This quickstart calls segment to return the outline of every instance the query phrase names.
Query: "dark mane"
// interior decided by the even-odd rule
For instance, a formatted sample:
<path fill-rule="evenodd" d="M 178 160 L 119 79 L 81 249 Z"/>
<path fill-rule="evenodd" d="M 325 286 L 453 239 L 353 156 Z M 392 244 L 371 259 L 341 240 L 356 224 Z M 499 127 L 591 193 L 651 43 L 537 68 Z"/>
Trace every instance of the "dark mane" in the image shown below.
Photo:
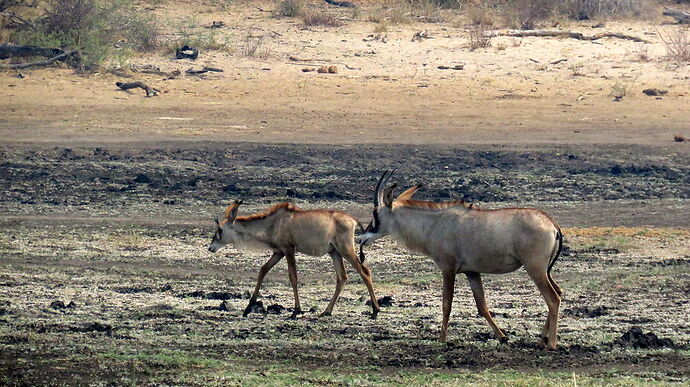
<path fill-rule="evenodd" d="M 300 208 L 291 203 L 287 202 L 283 202 L 275 205 L 264 211 L 245 216 L 238 216 L 235 221 L 251 221 L 263 219 L 268 217 L 274 214 L 280 210 L 284 210 L 290 212 L 295 212 L 302 211 Z"/>
<path fill-rule="evenodd" d="M 425 201 L 409 199 L 407 200 L 402 200 L 397 202 L 408 208 L 411 208 L 425 210 L 434 210 L 436 211 L 448 209 L 448 208 L 462 206 L 469 209 L 477 209 L 473 204 L 468 203 L 463 200 L 440 202 Z"/>

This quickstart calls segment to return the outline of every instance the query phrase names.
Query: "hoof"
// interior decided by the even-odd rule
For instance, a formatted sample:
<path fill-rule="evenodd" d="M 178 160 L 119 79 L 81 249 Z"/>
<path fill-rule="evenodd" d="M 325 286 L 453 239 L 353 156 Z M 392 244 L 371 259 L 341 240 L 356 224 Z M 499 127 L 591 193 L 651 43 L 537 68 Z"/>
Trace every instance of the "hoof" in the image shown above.
<path fill-rule="evenodd" d="M 322 312 L 319 316 L 320 317 L 326 317 L 331 316 L 331 312 L 327 312 L 326 311 Z"/>
<path fill-rule="evenodd" d="M 498 339 L 500 343 L 506 343 L 508 342 L 508 338 L 507 336 L 504 336 L 496 338 Z"/>
<path fill-rule="evenodd" d="M 372 319 L 377 319 L 377 318 L 379 311 L 380 310 L 377 310 L 373 311 L 370 317 Z"/>

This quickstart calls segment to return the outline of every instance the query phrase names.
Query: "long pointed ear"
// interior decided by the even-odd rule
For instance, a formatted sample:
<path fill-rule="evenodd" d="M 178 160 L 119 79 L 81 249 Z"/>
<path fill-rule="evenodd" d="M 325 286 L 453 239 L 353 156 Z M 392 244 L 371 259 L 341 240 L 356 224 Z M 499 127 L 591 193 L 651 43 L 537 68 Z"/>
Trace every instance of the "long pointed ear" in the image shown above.
<path fill-rule="evenodd" d="M 224 214 L 225 220 L 230 223 L 233 223 L 237 215 L 238 210 L 239 206 L 244 202 L 241 200 L 237 200 L 227 207 Z"/>
<path fill-rule="evenodd" d="M 397 184 L 393 184 L 384 191 L 383 199 L 384 203 L 388 208 L 392 207 L 393 200 L 392 195 L 393 190 L 397 187 Z"/>
<path fill-rule="evenodd" d="M 418 190 L 424 186 L 421 184 L 417 184 L 414 186 L 409 188 L 396 197 L 395 201 L 402 200 L 407 200 L 412 198 L 412 197 L 417 191 Z"/>

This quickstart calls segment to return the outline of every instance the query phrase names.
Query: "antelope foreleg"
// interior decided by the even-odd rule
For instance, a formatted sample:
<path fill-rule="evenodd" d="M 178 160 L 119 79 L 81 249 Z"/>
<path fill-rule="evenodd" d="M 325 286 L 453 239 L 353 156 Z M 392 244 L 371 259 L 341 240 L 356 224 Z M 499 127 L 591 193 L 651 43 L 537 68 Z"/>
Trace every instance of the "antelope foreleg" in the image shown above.
<path fill-rule="evenodd" d="M 245 318 L 251 311 L 252 306 L 255 304 L 258 297 L 261 285 L 266 275 L 285 255 L 281 252 L 274 252 L 270 259 L 262 266 L 259 272 L 257 283 L 254 292 L 251 297 L 249 303 L 244 312 L 243 315 Z"/>
<path fill-rule="evenodd" d="M 294 307 L 292 315 L 291 314 L 290 319 L 295 319 L 298 315 L 303 313 L 301 309 L 298 292 L 298 282 L 297 271 L 295 257 L 294 252 L 290 252 L 286 254 L 288 266 L 289 278 L 293 289 L 294 297 Z"/>
<path fill-rule="evenodd" d="M 483 286 L 480 274 L 475 272 L 466 272 L 465 274 L 469 282 L 477 307 L 479 314 L 485 318 L 492 329 L 496 337 L 502 342 L 507 341 L 507 334 L 500 328 L 499 328 L 493 319 L 486 303 Z"/>
<path fill-rule="evenodd" d="M 449 319 L 452 307 L 452 303 L 454 294 L 454 289 L 456 273 L 455 271 L 443 271 L 443 318 L 442 322 L 441 331 L 440 341 L 445 342 L 447 341 L 447 332 Z"/>

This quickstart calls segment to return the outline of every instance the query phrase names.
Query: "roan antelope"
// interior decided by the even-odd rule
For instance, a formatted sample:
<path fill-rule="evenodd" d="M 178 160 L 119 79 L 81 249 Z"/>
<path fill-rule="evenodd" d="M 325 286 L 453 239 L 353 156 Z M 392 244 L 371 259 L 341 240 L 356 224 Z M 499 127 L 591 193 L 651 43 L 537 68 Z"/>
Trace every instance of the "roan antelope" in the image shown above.
<path fill-rule="evenodd" d="M 331 314 L 334 306 L 348 278 L 343 262 L 343 257 L 352 264 L 365 282 L 371 298 L 373 311 L 371 317 L 375 319 L 380 309 L 374 291 L 370 270 L 363 264 L 363 253 L 361 261 L 357 256 L 354 239 L 355 227 L 362 227 L 358 221 L 344 212 L 329 210 L 303 210 L 292 204 L 285 202 L 274 206 L 265 211 L 247 216 L 237 216 L 238 208 L 242 203 L 241 199 L 228 206 L 220 220 L 216 216 L 217 229 L 208 250 L 214 253 L 224 246 L 230 244 L 239 249 L 266 250 L 273 252 L 272 256 L 260 269 L 255 290 L 242 316 L 247 316 L 257 300 L 262 282 L 266 275 L 283 257 L 287 258 L 289 277 L 293 289 L 295 306 L 291 319 L 302 313 L 299 300 L 297 272 L 294 253 L 298 252 L 313 256 L 321 256 L 327 253 L 331 255 L 336 273 L 336 287 L 331 301 L 321 316 L 327 316 Z"/>
<path fill-rule="evenodd" d="M 418 201 L 411 198 L 422 185 L 413 186 L 393 200 L 394 184 L 383 190 L 394 171 L 386 171 L 378 182 L 374 199 L 373 219 L 359 239 L 362 246 L 372 243 L 376 239 L 390 235 L 409 249 L 430 256 L 443 273 L 443 316 L 440 340 L 446 342 L 448 322 L 454 293 L 456 273 L 464 273 L 468 280 L 479 312 L 487 321 L 497 338 L 502 341 L 507 340 L 506 332 L 498 327 L 492 318 L 486 303 L 480 273 L 502 274 L 512 272 L 523 266 L 546 301 L 549 312 L 541 336 L 548 349 L 556 349 L 558 315 L 562 291 L 549 274 L 562 249 L 562 234 L 560 228 L 549 215 L 540 210 L 525 208 L 511 208 L 495 210 L 480 210 L 462 201 L 442 202 Z"/>

